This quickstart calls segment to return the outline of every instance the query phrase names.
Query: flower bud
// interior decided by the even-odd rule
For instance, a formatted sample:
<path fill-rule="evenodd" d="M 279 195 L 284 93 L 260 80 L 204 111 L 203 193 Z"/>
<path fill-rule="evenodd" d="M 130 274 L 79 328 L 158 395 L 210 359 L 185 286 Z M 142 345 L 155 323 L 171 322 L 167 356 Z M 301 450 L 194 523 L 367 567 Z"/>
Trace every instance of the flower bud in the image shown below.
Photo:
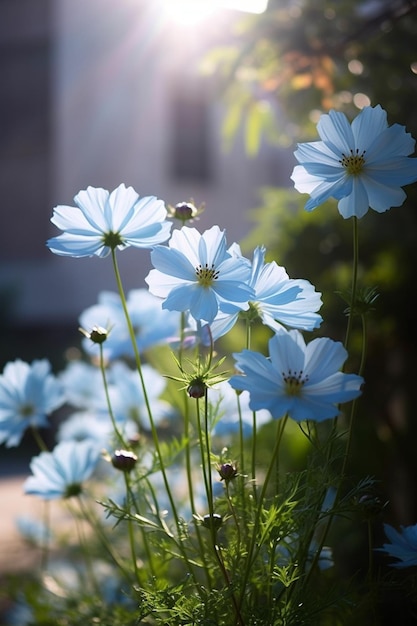
<path fill-rule="evenodd" d="M 103 327 L 99 326 L 94 326 L 91 331 L 87 331 L 83 328 L 79 328 L 80 332 L 87 338 L 91 340 L 93 343 L 100 344 L 104 343 L 108 337 L 109 331 Z"/>
<path fill-rule="evenodd" d="M 238 471 L 236 465 L 232 463 L 223 463 L 217 467 L 217 470 L 220 476 L 221 480 L 225 480 L 227 482 L 237 477 Z"/>
<path fill-rule="evenodd" d="M 125 450 L 116 450 L 113 455 L 111 459 L 112 464 L 115 468 L 120 470 L 124 472 L 130 472 L 136 464 L 137 460 L 137 456 L 133 452 Z"/>
<path fill-rule="evenodd" d="M 190 384 L 187 389 L 188 394 L 191 398 L 195 398 L 196 399 L 201 398 L 205 396 L 206 388 L 207 388 L 205 383 L 200 379 L 194 379 Z"/>
<path fill-rule="evenodd" d="M 174 214 L 176 218 L 184 222 L 192 219 L 197 213 L 197 209 L 193 203 L 189 202 L 183 202 L 176 204 Z"/>
<path fill-rule="evenodd" d="M 219 514 L 213 513 L 212 515 L 208 514 L 203 517 L 202 523 L 205 528 L 212 529 L 212 528 L 216 531 L 218 531 L 223 523 L 223 519 L 221 515 Z"/>

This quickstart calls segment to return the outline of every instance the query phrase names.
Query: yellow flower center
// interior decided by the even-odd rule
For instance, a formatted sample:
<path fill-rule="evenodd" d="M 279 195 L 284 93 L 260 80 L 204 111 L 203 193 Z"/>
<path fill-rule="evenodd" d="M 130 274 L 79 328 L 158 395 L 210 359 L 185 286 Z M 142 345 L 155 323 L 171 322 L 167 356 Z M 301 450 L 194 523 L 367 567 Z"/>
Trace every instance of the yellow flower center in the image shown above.
<path fill-rule="evenodd" d="M 285 385 L 287 395 L 292 396 L 298 397 L 301 395 L 302 389 L 304 385 L 308 380 L 308 375 L 304 375 L 302 370 L 298 371 L 300 372 L 295 371 L 289 370 L 286 375 L 283 371 L 282 374 Z"/>
<path fill-rule="evenodd" d="M 195 269 L 197 279 L 200 285 L 204 287 L 210 287 L 214 281 L 218 278 L 219 272 L 215 270 L 213 263 L 210 268 L 207 263 L 203 267 L 201 264 Z"/>
<path fill-rule="evenodd" d="M 365 149 L 361 154 L 358 148 L 356 151 L 350 150 L 350 154 L 346 155 L 342 152 L 342 157 L 339 161 L 344 168 L 346 169 L 348 174 L 354 176 L 359 175 L 362 171 L 365 164 Z"/>

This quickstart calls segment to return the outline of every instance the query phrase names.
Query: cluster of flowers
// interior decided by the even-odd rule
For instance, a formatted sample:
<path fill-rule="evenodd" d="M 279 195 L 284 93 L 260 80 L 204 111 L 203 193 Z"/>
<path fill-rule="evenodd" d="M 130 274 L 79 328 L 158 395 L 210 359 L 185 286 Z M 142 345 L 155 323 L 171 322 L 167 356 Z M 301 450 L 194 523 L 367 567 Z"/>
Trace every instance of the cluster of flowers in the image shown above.
<path fill-rule="evenodd" d="M 66 404 L 74 410 L 59 426 L 55 449 L 43 451 L 30 462 L 33 475 L 25 481 L 24 492 L 46 499 L 67 498 L 81 492 L 116 433 L 121 442 L 132 441 L 140 430 L 150 431 L 174 417 L 175 409 L 160 398 L 166 381 L 150 364 L 141 365 L 141 377 L 121 359 L 137 359 L 151 348 L 163 343 L 180 350 L 196 347 L 209 348 L 241 319 L 259 318 L 272 331 L 268 357 L 248 348 L 234 355 L 236 373 L 227 380 L 214 376 L 209 367 L 203 366 L 185 381 L 190 396 L 200 398 L 210 389 L 210 402 L 223 403 L 221 415 L 213 424 L 213 433 L 219 437 L 244 425 L 248 432 L 268 421 L 288 417 L 297 422 L 319 422 L 339 416 L 341 404 L 360 397 L 364 381 L 361 376 L 342 371 L 348 354 L 342 343 L 321 336 L 307 343 L 302 333 L 320 327 L 321 294 L 306 280 L 290 278 L 283 267 L 265 260 L 266 251 L 261 245 L 254 250 L 252 260 L 243 256 L 237 244 L 228 245 L 225 232 L 216 225 L 202 233 L 186 224 L 199 212 L 190 202 L 178 205 L 169 214 L 163 202 L 155 197 L 139 197 L 132 187 L 121 185 L 112 192 L 90 186 L 75 197 L 75 206 L 57 206 L 51 222 L 63 232 L 46 243 L 54 254 L 73 257 L 112 257 L 120 287 L 115 253 L 130 246 L 149 249 L 153 267 L 146 278 L 147 288 L 132 290 L 125 299 L 121 288 L 119 293 L 103 292 L 97 303 L 82 313 L 79 321 L 84 333 L 83 347 L 91 362 L 75 361 L 56 377 L 46 359 L 28 364 L 19 360 L 7 364 L 0 378 L 0 444 L 18 446 L 27 427 L 36 430 L 48 426 L 48 416 Z M 311 210 L 331 197 L 336 199 L 342 217 L 362 218 L 370 208 L 380 213 L 403 203 L 405 196 L 402 187 L 417 180 L 417 160 L 409 157 L 414 149 L 414 141 L 401 125 L 388 126 L 386 113 L 378 106 L 364 108 L 351 125 L 343 114 L 333 111 L 321 117 L 318 127 L 321 141 L 298 145 L 295 155 L 299 163 L 291 176 L 297 190 L 311 195 L 305 209 Z M 417 525 L 397 531 L 387 525 L 385 530 L 390 543 L 381 548 L 398 559 L 397 568 L 417 564 Z M 182 220 L 182 227 L 171 232 L 170 216 Z M 106 381 L 96 363 L 101 359 L 106 363 Z M 238 393 L 241 404 L 239 414 L 233 406 Z M 224 466 L 224 473 L 235 469 Z"/>

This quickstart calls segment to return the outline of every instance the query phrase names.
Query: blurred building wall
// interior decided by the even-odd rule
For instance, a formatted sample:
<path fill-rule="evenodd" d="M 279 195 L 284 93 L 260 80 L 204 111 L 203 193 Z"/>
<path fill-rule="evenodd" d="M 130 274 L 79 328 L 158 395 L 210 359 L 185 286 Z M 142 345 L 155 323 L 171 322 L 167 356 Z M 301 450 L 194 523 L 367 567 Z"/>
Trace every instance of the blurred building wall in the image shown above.
<path fill-rule="evenodd" d="M 94 303 L 102 289 L 115 289 L 110 260 L 59 258 L 45 248 L 46 238 L 60 233 L 49 222 L 54 205 L 73 204 L 74 194 L 90 185 L 111 190 L 122 183 L 133 186 L 140 195 L 156 195 L 171 205 L 191 198 L 207 207 L 196 227 L 204 229 L 216 224 L 226 229 L 228 242 L 238 241 L 251 228 L 245 213 L 258 204 L 258 187 L 267 184 L 288 184 L 289 167 L 280 151 L 264 148 L 256 159 L 247 158 L 239 137 L 230 153 L 223 152 L 221 133 L 223 107 L 213 79 L 198 74 L 197 61 L 206 47 L 223 40 L 228 22 L 238 19 L 236 12 L 226 12 L 219 18 L 186 28 L 170 21 L 155 0 L 2 0 L 0 7 L 0 65 L 3 85 L 0 106 L 0 188 L 1 192 L 0 267 L 0 294 L 5 315 L 8 311 L 17 324 L 73 323 L 84 308 Z M 149 252 L 129 249 L 118 256 L 127 289 L 145 286 L 143 280 L 150 267 Z"/>

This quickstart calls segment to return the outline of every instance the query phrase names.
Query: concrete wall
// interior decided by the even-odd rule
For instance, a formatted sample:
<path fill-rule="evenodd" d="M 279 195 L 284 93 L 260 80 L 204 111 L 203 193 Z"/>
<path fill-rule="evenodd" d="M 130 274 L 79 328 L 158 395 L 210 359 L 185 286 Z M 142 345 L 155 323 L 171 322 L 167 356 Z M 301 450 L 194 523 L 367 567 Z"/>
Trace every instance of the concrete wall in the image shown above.
<path fill-rule="evenodd" d="M 281 168 L 283 155 L 277 150 L 264 148 L 256 159 L 246 157 L 239 138 L 230 154 L 223 151 L 220 131 L 223 108 L 214 80 L 199 75 L 196 62 L 205 47 L 221 39 L 227 31 L 227 20 L 236 20 L 238 15 L 232 11 L 223 13 L 224 25 L 219 18 L 186 28 L 169 21 L 155 0 L 57 0 L 40 2 L 5 0 L 0 10 L 19 4 L 20 11 L 12 17 L 6 35 L 4 21 L 0 20 L 0 41 L 3 52 L 3 65 L 7 68 L 7 50 L 19 43 L 10 33 L 20 23 L 19 42 L 33 40 L 49 53 L 44 61 L 49 81 L 47 86 L 35 84 L 31 90 L 40 92 L 40 108 L 46 92 L 47 127 L 34 138 L 43 149 L 29 155 L 2 153 L 3 178 L 0 182 L 12 195 L 10 212 L 2 208 L 2 236 L 7 244 L 2 245 L 0 285 L 15 291 L 14 319 L 22 323 L 72 322 L 85 307 L 95 302 L 100 290 L 115 288 L 110 261 L 101 259 L 71 259 L 57 257 L 44 248 L 45 239 L 59 233 L 49 222 L 53 207 L 59 204 L 73 204 L 73 195 L 90 185 L 111 190 L 123 182 L 134 187 L 140 195 L 156 195 L 171 204 L 192 198 L 208 207 L 196 227 L 204 229 L 216 223 L 226 229 L 229 243 L 238 240 L 248 232 L 250 225 L 246 217 L 247 210 L 258 204 L 257 187 L 266 184 L 287 184 L 287 172 Z M 199 104 L 206 102 L 205 142 L 208 158 L 206 175 L 187 177 L 176 172 L 178 129 L 175 114 L 178 98 Z M 144 286 L 143 279 L 150 267 L 148 251 L 126 250 L 119 257 L 127 289 Z M 26 64 L 17 80 L 21 88 L 30 72 L 30 53 L 26 50 Z M 23 90 L 28 117 L 32 115 L 30 90 Z"/>

